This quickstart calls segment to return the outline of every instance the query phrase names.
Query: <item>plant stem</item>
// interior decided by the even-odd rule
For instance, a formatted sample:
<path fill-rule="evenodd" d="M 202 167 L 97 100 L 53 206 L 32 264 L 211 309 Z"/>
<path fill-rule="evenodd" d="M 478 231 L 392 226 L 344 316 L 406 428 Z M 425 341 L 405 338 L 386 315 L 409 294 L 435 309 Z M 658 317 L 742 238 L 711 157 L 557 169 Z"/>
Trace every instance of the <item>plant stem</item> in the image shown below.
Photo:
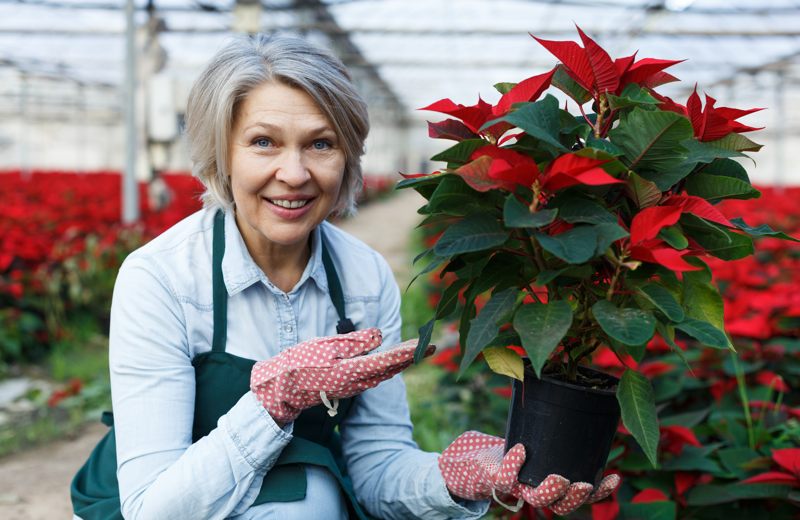
<path fill-rule="evenodd" d="M 747 395 L 743 372 L 735 354 L 731 352 L 731 356 L 734 367 L 740 398 L 742 404 L 747 426 L 748 438 L 748 444 L 751 449 L 755 449 L 755 437 L 753 427 L 752 419 L 749 408 L 749 400 Z"/>
<path fill-rule="evenodd" d="M 594 134 L 595 138 L 601 138 L 603 133 L 604 119 L 604 114 L 607 108 L 607 100 L 605 95 L 601 94 L 599 98 L 599 104 L 597 112 L 596 123 L 594 127 Z"/>
<path fill-rule="evenodd" d="M 621 255 L 616 262 L 615 270 L 613 275 L 605 298 L 609 301 L 611 301 L 614 293 L 614 289 L 616 285 L 621 270 L 623 259 Z"/>
<path fill-rule="evenodd" d="M 536 301 L 536 302 L 541 304 L 542 302 L 530 284 L 527 284 L 527 288 L 531 295 Z"/>

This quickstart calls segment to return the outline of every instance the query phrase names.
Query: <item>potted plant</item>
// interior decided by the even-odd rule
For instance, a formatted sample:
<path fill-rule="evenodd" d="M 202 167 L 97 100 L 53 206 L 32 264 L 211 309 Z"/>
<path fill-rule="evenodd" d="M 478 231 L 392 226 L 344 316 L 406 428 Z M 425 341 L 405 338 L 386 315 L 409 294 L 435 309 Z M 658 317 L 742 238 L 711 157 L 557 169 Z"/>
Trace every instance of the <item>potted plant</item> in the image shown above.
<path fill-rule="evenodd" d="M 419 354 L 425 350 L 438 320 L 458 319 L 461 350 L 460 374 L 482 354 L 491 370 L 515 378 L 507 435 L 508 447 L 521 440 L 529 456 L 519 478 L 535 485 L 550 472 L 595 484 L 602 471 L 620 417 L 655 467 L 659 432 L 651 382 L 632 368 L 617 379 L 590 368 L 592 353 L 603 344 L 621 358 L 642 359 L 646 344 L 657 334 L 679 354 L 675 334 L 696 340 L 693 348 L 734 349 L 724 330 L 722 300 L 703 258 L 738 259 L 753 253 L 752 235 L 791 238 L 764 225 L 755 228 L 716 209 L 715 202 L 759 197 L 742 165 L 732 159 L 762 147 L 741 134 L 755 129 L 736 120 L 759 109 L 743 110 L 717 106 L 707 94 L 704 105 L 695 89 L 684 106 L 655 92 L 659 85 L 678 80 L 664 70 L 679 61 L 630 57 L 613 59 L 578 27 L 581 42 L 536 40 L 561 61 L 551 71 L 518 82 L 495 84 L 502 97 L 493 105 L 481 100 L 469 107 L 444 99 L 422 109 L 446 114 L 452 117 L 429 125 L 429 136 L 457 142 L 431 159 L 446 165 L 434 173 L 405 175 L 397 188 L 413 188 L 426 199 L 423 224 L 444 229 L 433 246 L 414 260 L 429 259 L 420 275 L 438 268 L 455 278 L 443 291 L 433 318 L 420 329 Z M 564 103 L 547 91 L 552 86 L 566 96 Z"/>

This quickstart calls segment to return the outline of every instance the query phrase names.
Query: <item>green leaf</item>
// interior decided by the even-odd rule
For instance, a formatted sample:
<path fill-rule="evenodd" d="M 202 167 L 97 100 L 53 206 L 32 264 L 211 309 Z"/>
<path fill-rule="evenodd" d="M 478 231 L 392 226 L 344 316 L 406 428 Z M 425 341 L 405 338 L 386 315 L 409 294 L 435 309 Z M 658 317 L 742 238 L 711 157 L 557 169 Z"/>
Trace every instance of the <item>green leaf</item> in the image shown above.
<path fill-rule="evenodd" d="M 646 377 L 632 370 L 625 370 L 618 386 L 616 395 L 619 403 L 623 423 L 639 444 L 653 467 L 657 467 L 657 451 L 659 440 L 659 431 L 653 389 Z"/>
<path fill-rule="evenodd" d="M 571 308 L 568 302 L 561 300 L 556 300 L 546 303 L 530 303 L 522 306 L 515 314 L 513 321 L 513 327 L 519 334 L 523 348 L 527 353 L 537 377 L 541 377 L 541 370 L 552 352 L 559 344 L 571 326 L 573 317 Z"/>
<path fill-rule="evenodd" d="M 620 503 L 621 518 L 632 520 L 674 520 L 677 515 L 677 505 L 674 501 L 660 501 L 639 503 L 625 502 Z"/>
<path fill-rule="evenodd" d="M 656 320 L 650 312 L 635 308 L 618 308 L 611 301 L 601 300 L 592 305 L 592 312 L 596 320 L 606 334 L 625 345 L 640 345 L 651 339 L 654 333 Z"/>
<path fill-rule="evenodd" d="M 629 83 L 618 96 L 607 93 L 607 98 L 609 103 L 609 107 L 613 110 L 617 110 L 639 106 L 649 106 L 653 107 L 660 102 L 652 96 L 647 89 L 640 86 L 634 83 Z"/>
<path fill-rule="evenodd" d="M 579 264 L 585 262 L 594 256 L 596 247 L 596 232 L 592 226 L 578 226 L 570 230 L 555 236 L 551 236 L 538 232 L 533 235 L 545 250 L 564 261 L 571 264 Z"/>
<path fill-rule="evenodd" d="M 594 256 L 598 256 L 603 255 L 610 246 L 616 241 L 629 236 L 629 233 L 622 227 L 615 223 L 607 223 L 596 224 L 594 227 L 596 234 L 596 240 Z"/>
<path fill-rule="evenodd" d="M 711 255 L 724 260 L 733 260 L 751 256 L 754 252 L 754 246 L 751 238 L 745 235 L 733 232 L 689 214 L 683 214 L 680 221 L 685 232 Z"/>
<path fill-rule="evenodd" d="M 558 102 L 556 98 L 548 94 L 544 99 L 531 103 L 520 103 L 519 107 L 500 118 L 485 123 L 481 130 L 503 121 L 511 124 L 519 128 L 528 134 L 566 153 L 568 150 L 558 139 L 560 132 L 560 116 Z"/>
<path fill-rule="evenodd" d="M 469 162 L 471 156 L 474 151 L 483 146 L 487 145 L 487 142 L 482 139 L 466 139 L 447 149 L 431 157 L 431 161 L 441 161 L 449 163 L 447 164 L 454 163 L 463 164 Z"/>
<path fill-rule="evenodd" d="M 458 176 L 449 174 L 444 176 L 432 195 L 427 205 L 427 211 L 431 213 L 443 213 L 456 216 L 463 216 L 478 212 L 482 209 L 486 210 L 485 197 L 468 186 L 464 180 Z"/>
<path fill-rule="evenodd" d="M 569 223 L 587 223 L 594 224 L 609 223 L 616 224 L 617 218 L 600 204 L 591 199 L 584 197 L 567 195 L 560 197 L 551 204 L 558 209 L 558 217 L 563 220 Z"/>
<path fill-rule="evenodd" d="M 631 172 L 625 186 L 625 191 L 628 197 L 641 209 L 655 205 L 660 199 L 662 195 L 661 189 L 653 182 L 644 178 L 633 172 Z"/>
<path fill-rule="evenodd" d="M 458 377 L 462 376 L 465 371 L 483 349 L 497 336 L 500 326 L 498 322 L 506 317 L 513 307 L 519 292 L 518 288 L 510 288 L 498 293 L 494 294 L 481 311 L 471 322 L 470 328 L 460 366 Z"/>
<path fill-rule="evenodd" d="M 493 85 L 494 88 L 502 95 L 507 93 L 515 87 L 518 83 L 508 82 L 500 82 Z"/>
<path fill-rule="evenodd" d="M 416 188 L 425 185 L 431 185 L 438 184 L 442 178 L 442 174 L 432 174 L 421 177 L 419 177 L 404 179 L 400 181 L 396 184 L 395 189 Z"/>
<path fill-rule="evenodd" d="M 757 227 L 752 227 L 746 224 L 742 218 L 734 218 L 730 221 L 740 229 L 752 236 L 762 237 L 767 236 L 796 242 L 800 242 L 800 239 L 795 238 L 786 234 L 786 233 L 778 231 L 774 231 L 768 224 L 763 224 Z"/>
<path fill-rule="evenodd" d="M 741 500 L 750 499 L 785 498 L 792 489 L 791 486 L 787 486 L 770 484 L 750 484 L 734 483 L 725 485 L 701 485 L 694 488 L 688 494 L 687 501 L 689 506 L 705 506 L 716 505 L 734 502 Z"/>
<path fill-rule="evenodd" d="M 682 305 L 687 317 L 707 322 L 720 330 L 724 330 L 724 314 L 723 301 L 716 287 L 710 284 L 704 271 L 684 273 L 684 282 L 682 300 Z"/>
<path fill-rule="evenodd" d="M 451 315 L 455 310 L 458 303 L 459 295 L 461 291 L 467 284 L 467 280 L 459 279 L 448 286 L 442 293 L 441 298 L 437 306 L 435 317 L 437 320 L 445 318 Z"/>
<path fill-rule="evenodd" d="M 726 149 L 715 145 L 714 142 L 702 142 L 693 138 L 681 141 L 681 145 L 688 151 L 688 155 L 686 159 L 687 164 L 695 165 L 699 163 L 710 163 L 716 159 L 725 158 L 741 157 L 745 155 L 740 152 Z"/>
<path fill-rule="evenodd" d="M 619 157 L 624 155 L 624 151 L 622 149 L 606 139 L 600 139 L 593 136 L 595 135 L 591 134 L 586 138 L 586 147 L 602 151 L 614 157 Z"/>
<path fill-rule="evenodd" d="M 722 469 L 718 463 L 708 457 L 708 454 L 694 446 L 686 445 L 680 455 L 662 463 L 662 469 L 668 471 L 700 471 L 714 474 L 718 474 L 722 473 Z"/>
<path fill-rule="evenodd" d="M 730 343 L 725 333 L 715 327 L 707 322 L 695 319 L 689 318 L 679 323 L 675 324 L 675 328 L 691 336 L 699 341 L 703 344 L 712 348 L 725 349 L 729 348 Z"/>
<path fill-rule="evenodd" d="M 505 375 L 521 381 L 523 380 L 524 372 L 524 368 L 523 361 L 517 353 L 509 349 L 501 346 L 487 348 L 483 351 L 484 357 L 490 369 L 494 372 L 501 375 Z"/>
<path fill-rule="evenodd" d="M 566 94 L 580 105 L 584 104 L 592 98 L 589 92 L 578 84 L 565 70 L 563 65 L 559 64 L 551 80 L 551 84 Z"/>
<path fill-rule="evenodd" d="M 688 119 L 676 113 L 664 111 L 652 111 L 634 108 L 630 113 L 621 117 L 618 127 L 609 132 L 610 140 L 623 150 L 632 170 L 654 172 L 652 179 L 661 191 L 665 191 L 690 172 L 683 164 L 687 156 L 687 150 L 681 146 L 681 142 L 694 136 L 692 126 Z"/>
<path fill-rule="evenodd" d="M 563 276 L 567 278 L 578 279 L 586 279 L 590 277 L 594 274 L 594 271 L 590 265 L 578 265 L 576 266 L 569 266 L 556 270 L 544 270 L 538 273 L 535 284 L 541 286 L 546 285 L 559 277 Z"/>
<path fill-rule="evenodd" d="M 470 216 L 448 228 L 439 239 L 434 247 L 434 252 L 439 256 L 445 257 L 467 252 L 484 250 L 501 245 L 507 240 L 508 234 L 497 220 L 491 216 L 483 214 Z"/>
<path fill-rule="evenodd" d="M 732 177 L 720 175 L 708 174 L 705 170 L 688 177 L 684 186 L 688 194 L 698 196 L 704 198 L 713 203 L 726 199 L 750 199 L 760 197 L 761 193 L 748 182 Z"/>
<path fill-rule="evenodd" d="M 749 184 L 751 184 L 749 177 L 744 167 L 739 163 L 731 159 L 717 159 L 702 169 L 702 173 L 712 175 L 736 178 Z"/>
<path fill-rule="evenodd" d="M 430 343 L 435 322 L 435 319 L 431 319 L 419 329 L 419 335 L 418 344 L 415 350 L 414 357 L 414 364 L 418 363 L 423 359 L 424 353 Z"/>
<path fill-rule="evenodd" d="M 708 415 L 711 410 L 707 408 L 696 411 L 684 413 L 660 418 L 660 425 L 665 426 L 680 425 L 688 428 L 692 428 L 701 424 Z"/>
<path fill-rule="evenodd" d="M 653 283 L 649 283 L 638 290 L 663 313 L 667 318 L 673 322 L 681 322 L 685 317 L 684 312 L 680 305 L 670 291 L 663 287 Z"/>
<path fill-rule="evenodd" d="M 754 142 L 742 134 L 733 132 L 718 140 L 709 143 L 723 149 L 739 151 L 747 151 L 758 152 L 763 146 Z"/>
<path fill-rule="evenodd" d="M 558 213 L 558 209 L 543 209 L 531 214 L 528 207 L 519 201 L 514 194 L 510 194 L 507 198 L 504 207 L 504 219 L 506 227 L 521 228 L 537 228 L 552 223 Z"/>
<path fill-rule="evenodd" d="M 682 250 L 688 247 L 688 240 L 678 226 L 669 226 L 664 228 L 659 232 L 658 237 L 666 241 L 669 245 L 678 250 Z"/>
<path fill-rule="evenodd" d="M 756 451 L 747 447 L 733 447 L 717 451 L 717 454 L 723 466 L 738 479 L 745 479 L 749 471 L 742 466 L 762 456 Z"/>

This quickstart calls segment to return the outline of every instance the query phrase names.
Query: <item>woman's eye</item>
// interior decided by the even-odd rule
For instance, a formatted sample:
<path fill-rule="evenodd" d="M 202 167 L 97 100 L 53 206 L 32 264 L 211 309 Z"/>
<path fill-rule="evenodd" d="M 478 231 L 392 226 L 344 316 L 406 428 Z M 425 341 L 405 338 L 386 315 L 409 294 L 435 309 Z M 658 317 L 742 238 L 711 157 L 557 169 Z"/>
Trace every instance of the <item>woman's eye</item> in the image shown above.
<path fill-rule="evenodd" d="M 313 143 L 313 148 L 316 150 L 326 150 L 332 147 L 331 142 L 325 139 L 318 139 L 320 140 L 315 140 Z"/>
<path fill-rule="evenodd" d="M 263 137 L 260 137 L 253 140 L 253 144 L 258 147 L 265 148 L 270 146 L 272 142 L 268 139 Z"/>

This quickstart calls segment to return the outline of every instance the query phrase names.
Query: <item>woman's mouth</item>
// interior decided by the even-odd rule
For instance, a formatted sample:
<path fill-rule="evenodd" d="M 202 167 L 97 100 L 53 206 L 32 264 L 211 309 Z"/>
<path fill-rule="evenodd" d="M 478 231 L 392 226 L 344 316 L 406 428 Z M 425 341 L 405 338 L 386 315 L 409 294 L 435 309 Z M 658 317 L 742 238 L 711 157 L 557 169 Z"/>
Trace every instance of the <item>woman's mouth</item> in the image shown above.
<path fill-rule="evenodd" d="M 277 206 L 288 209 L 295 209 L 300 208 L 306 205 L 312 199 L 300 200 L 295 200 L 271 199 L 266 199 L 271 203 Z"/>

